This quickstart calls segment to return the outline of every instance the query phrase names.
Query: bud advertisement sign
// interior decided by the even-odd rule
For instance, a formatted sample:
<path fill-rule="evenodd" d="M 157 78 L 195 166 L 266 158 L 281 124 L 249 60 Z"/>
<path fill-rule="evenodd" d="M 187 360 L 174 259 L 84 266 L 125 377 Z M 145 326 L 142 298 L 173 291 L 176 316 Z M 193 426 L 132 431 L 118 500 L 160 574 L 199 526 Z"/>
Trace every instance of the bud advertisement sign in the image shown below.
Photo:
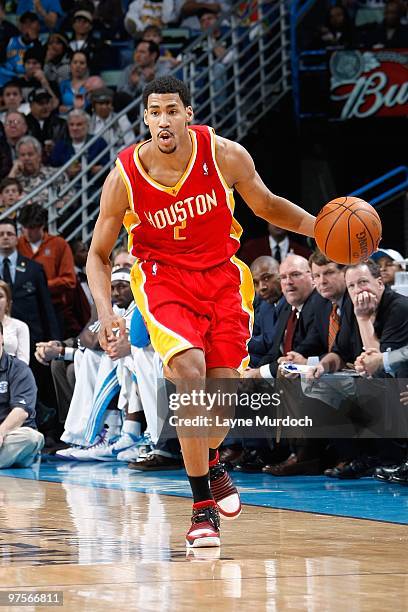
<path fill-rule="evenodd" d="M 361 119 L 371 117 L 395 117 L 408 116 L 408 50 L 395 50 L 382 49 L 371 51 L 345 50 L 333 52 L 330 59 L 330 92 L 332 112 L 333 117 L 343 120 L 352 119 Z"/>

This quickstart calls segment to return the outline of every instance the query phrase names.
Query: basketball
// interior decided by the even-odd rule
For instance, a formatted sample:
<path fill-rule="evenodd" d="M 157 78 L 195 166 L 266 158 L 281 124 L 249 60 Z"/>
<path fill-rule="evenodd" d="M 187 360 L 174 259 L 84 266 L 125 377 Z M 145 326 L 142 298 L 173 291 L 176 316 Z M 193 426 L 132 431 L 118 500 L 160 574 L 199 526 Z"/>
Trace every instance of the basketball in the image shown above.
<path fill-rule="evenodd" d="M 371 205 L 358 197 L 344 196 L 332 200 L 323 207 L 317 216 L 314 228 L 315 240 L 320 250 L 330 259 L 337 263 L 344 264 L 355 264 L 368 259 L 373 252 L 377 250 L 382 234 L 382 227 L 380 217 Z"/>

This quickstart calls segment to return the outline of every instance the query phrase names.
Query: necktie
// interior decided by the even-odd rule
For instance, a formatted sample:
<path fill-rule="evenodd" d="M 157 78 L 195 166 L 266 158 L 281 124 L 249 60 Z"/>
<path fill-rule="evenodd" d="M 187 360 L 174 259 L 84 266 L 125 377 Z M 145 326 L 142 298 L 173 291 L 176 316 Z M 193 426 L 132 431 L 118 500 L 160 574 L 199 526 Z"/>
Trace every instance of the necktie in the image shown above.
<path fill-rule="evenodd" d="M 279 244 L 277 244 L 275 248 L 275 251 L 274 256 L 275 260 L 279 263 L 281 263 L 281 250 Z"/>
<path fill-rule="evenodd" d="M 295 307 L 291 313 L 286 326 L 286 331 L 283 344 L 283 351 L 285 355 L 292 350 L 293 342 L 294 335 L 298 319 L 298 312 Z"/>
<path fill-rule="evenodd" d="M 336 303 L 334 303 L 331 310 L 329 319 L 328 338 L 328 351 L 330 352 L 333 346 L 338 332 L 340 327 L 340 318 L 338 312 L 338 307 Z"/>
<path fill-rule="evenodd" d="M 5 257 L 3 260 L 3 280 L 11 287 L 13 283 L 12 284 L 12 280 L 10 270 L 10 262 L 9 258 Z"/>

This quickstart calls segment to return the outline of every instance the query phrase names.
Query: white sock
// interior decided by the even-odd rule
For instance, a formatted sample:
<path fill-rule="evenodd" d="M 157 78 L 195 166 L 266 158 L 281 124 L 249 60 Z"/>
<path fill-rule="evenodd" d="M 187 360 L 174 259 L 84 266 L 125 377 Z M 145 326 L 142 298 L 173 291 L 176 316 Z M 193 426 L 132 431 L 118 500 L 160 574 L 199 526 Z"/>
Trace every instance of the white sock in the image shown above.
<path fill-rule="evenodd" d="M 123 424 L 122 431 L 122 433 L 128 433 L 135 437 L 140 437 L 141 435 L 141 423 L 137 421 L 135 421 L 125 420 Z"/>
<path fill-rule="evenodd" d="M 104 423 L 104 427 L 109 430 L 109 439 L 120 434 L 122 420 L 121 411 L 117 410 L 107 410 L 105 416 Z"/>

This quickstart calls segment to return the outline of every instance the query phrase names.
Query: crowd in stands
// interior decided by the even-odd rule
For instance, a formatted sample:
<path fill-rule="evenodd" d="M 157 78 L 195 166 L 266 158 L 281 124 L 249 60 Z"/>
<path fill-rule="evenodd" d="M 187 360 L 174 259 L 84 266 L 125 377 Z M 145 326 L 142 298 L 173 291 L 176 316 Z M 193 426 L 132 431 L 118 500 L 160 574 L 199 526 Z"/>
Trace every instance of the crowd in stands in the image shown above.
<path fill-rule="evenodd" d="M 338 0 L 337 2 L 326 2 L 327 10 L 326 15 L 323 21 L 309 26 L 304 34 L 303 47 L 313 49 L 336 48 L 370 48 L 379 49 L 384 48 L 393 49 L 408 48 L 408 3 L 404 0 Z"/>
<path fill-rule="evenodd" d="M 4 0 L 0 0 L 0 211 L 0 321 L 5 353 L 28 364 L 34 376 L 38 399 L 31 391 L 28 427 L 33 427 L 33 413 L 45 438 L 45 450 L 70 461 L 111 460 L 125 461 L 134 469 L 147 471 L 181 467 L 182 460 L 177 439 L 161 439 L 156 410 L 163 370 L 132 297 L 129 271 L 135 259 L 122 249 L 112 255 L 112 298 L 116 311 L 126 319 L 127 331 L 105 353 L 98 344 L 98 322 L 85 271 L 87 245 L 77 239 L 67 242 L 64 207 L 75 195 L 75 186 L 65 187 L 85 170 L 94 190 L 102 185 L 106 165 L 115 157 L 117 149 L 136 140 L 135 114 L 118 114 L 140 93 L 147 82 L 176 68 L 182 59 L 163 44 L 162 28 L 170 25 L 211 32 L 210 43 L 221 81 L 234 57 L 214 26 L 221 11 L 229 10 L 227 3 L 189 0 L 134 1 L 125 6 L 118 0 L 16 0 L 17 26 L 7 20 Z M 391 249 L 380 250 L 367 264 L 342 267 L 279 228 L 269 224 L 267 235 L 246 242 L 238 255 L 251 267 L 256 292 L 254 331 L 249 347 L 251 361 L 242 378 L 270 389 L 287 383 L 280 364 L 306 365 L 310 357 L 317 358 L 315 377 L 347 367 L 378 380 L 405 375 L 403 347 L 408 346 L 408 299 L 394 291 L 395 273 L 405 266 L 402 255 Z M 374 475 L 383 480 L 408 482 L 406 431 L 398 439 L 310 438 L 303 436 L 289 440 L 280 435 L 248 440 L 228 438 L 221 455 L 231 469 L 280 476 L 323 473 L 340 479 Z M 357 2 L 328 3 L 327 22 L 316 27 L 309 38 L 308 48 L 341 45 L 407 47 L 407 1 Z M 292 382 L 290 414 L 328 412 L 320 398 L 305 395 L 298 378 Z M 117 86 L 107 87 L 100 72 L 111 67 L 112 42 L 129 41 Z M 75 159 L 52 183 L 53 207 L 60 235 L 49 232 L 49 192 L 37 189 L 93 140 L 84 151 L 84 162 Z M 249 3 L 241 17 L 252 24 L 257 4 Z M 359 423 L 359 411 L 367 408 L 354 403 L 350 423 Z M 35 190 L 35 195 L 19 210 L 18 201 Z M 28 439 L 36 455 L 44 441 Z M 360 287 L 372 297 L 362 301 Z M 27 465 L 27 457 L 15 460 L 16 464 Z M 0 468 L 10 464 L 10 457 L 3 463 L 0 455 Z"/>

